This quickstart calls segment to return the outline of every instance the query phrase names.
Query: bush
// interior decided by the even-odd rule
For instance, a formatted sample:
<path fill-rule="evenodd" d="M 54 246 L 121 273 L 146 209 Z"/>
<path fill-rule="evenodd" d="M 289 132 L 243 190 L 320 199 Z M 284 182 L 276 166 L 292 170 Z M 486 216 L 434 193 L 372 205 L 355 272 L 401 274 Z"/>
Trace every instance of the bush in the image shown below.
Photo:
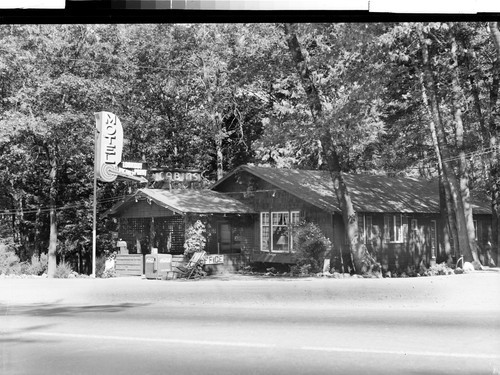
<path fill-rule="evenodd" d="M 189 225 L 186 230 L 186 239 L 184 245 L 184 250 L 185 248 L 184 254 L 189 256 L 196 252 L 204 250 L 206 243 L 206 238 L 205 236 L 206 232 L 206 228 L 204 224 L 199 220 L 194 223 Z"/>
<path fill-rule="evenodd" d="M 4 275 L 14 274 L 16 275 L 21 273 L 21 268 L 22 268 L 19 257 L 15 253 L 12 247 L 4 243 L 0 243 L 0 274 L 6 274 Z"/>
<path fill-rule="evenodd" d="M 309 276 L 311 273 L 311 264 L 305 264 L 301 265 L 294 265 L 290 267 L 290 274 L 293 276 Z"/>
<path fill-rule="evenodd" d="M 96 273 L 95 277 L 103 277 L 103 275 L 105 271 L 106 256 L 100 256 L 96 257 L 96 266 L 95 271 Z"/>
<path fill-rule="evenodd" d="M 54 276 L 56 278 L 68 278 L 69 276 L 73 271 L 69 263 L 63 262 L 59 264 L 58 263 Z"/>
<path fill-rule="evenodd" d="M 300 275 L 306 275 L 310 273 L 322 272 L 323 259 L 329 255 L 332 247 L 331 241 L 324 235 L 319 226 L 313 223 L 304 221 L 294 228 L 294 243 L 295 253 L 294 258 L 298 268 L 294 269 L 292 273 L 296 272 Z"/>
<path fill-rule="evenodd" d="M 424 275 L 427 276 L 450 275 L 452 275 L 456 273 L 451 268 L 447 266 L 447 264 L 443 262 L 443 263 L 433 265 L 425 271 Z"/>
<path fill-rule="evenodd" d="M 47 272 L 48 264 L 48 258 L 46 254 L 44 253 L 43 252 L 39 258 L 35 253 L 32 257 L 30 263 L 27 262 L 23 264 L 23 272 L 24 274 L 33 275 L 39 276 Z"/>

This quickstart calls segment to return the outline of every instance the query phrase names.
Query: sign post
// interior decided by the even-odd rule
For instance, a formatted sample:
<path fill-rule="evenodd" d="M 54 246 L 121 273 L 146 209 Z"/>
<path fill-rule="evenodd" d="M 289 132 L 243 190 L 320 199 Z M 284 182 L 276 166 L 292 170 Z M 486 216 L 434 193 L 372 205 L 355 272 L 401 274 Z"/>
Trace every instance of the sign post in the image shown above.
<path fill-rule="evenodd" d="M 111 182 L 117 179 L 117 174 L 113 172 L 121 161 L 123 145 L 123 130 L 120 121 L 117 116 L 109 112 L 102 111 L 95 114 L 96 125 L 95 130 L 95 144 L 94 167 L 94 187 L 93 210 L 93 224 L 92 247 L 92 276 L 96 278 L 96 242 L 97 236 L 96 232 L 97 228 L 96 222 L 97 212 L 97 179 L 106 182 Z"/>
<path fill-rule="evenodd" d="M 134 172 L 120 167 L 121 163 L 123 146 L 123 129 L 119 119 L 115 114 L 108 112 L 102 111 L 94 114 L 96 122 L 95 133 L 94 184 L 93 213 L 92 257 L 92 276 L 96 278 L 96 251 L 97 227 L 96 223 L 97 213 L 97 179 L 104 182 L 114 182 L 118 176 L 134 181 L 142 183 L 147 183 L 147 179 L 141 176 L 146 175 L 146 170 L 141 168 L 145 165 L 138 163 L 130 163 L 135 170 Z"/>

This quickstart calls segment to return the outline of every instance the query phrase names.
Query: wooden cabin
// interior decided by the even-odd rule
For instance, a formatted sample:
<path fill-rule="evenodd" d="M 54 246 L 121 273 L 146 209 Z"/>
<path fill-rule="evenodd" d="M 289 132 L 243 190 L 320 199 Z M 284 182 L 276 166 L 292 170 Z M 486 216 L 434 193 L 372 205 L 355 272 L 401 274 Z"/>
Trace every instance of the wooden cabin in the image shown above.
<path fill-rule="evenodd" d="M 207 189 L 141 189 L 133 196 L 113 207 L 109 214 L 117 217 L 119 225 L 119 237 L 128 242 L 130 253 L 148 253 L 155 249 L 158 253 L 183 254 L 186 226 L 199 219 L 205 224 L 207 240 L 206 251 L 210 254 L 227 254 L 225 265 L 233 269 L 254 262 L 294 264 L 293 226 L 304 219 L 316 223 L 333 244 L 332 266 L 339 270 L 342 266 L 346 272 L 352 265 L 350 254 L 347 248 L 343 220 L 328 171 L 295 170 L 245 165 L 236 169 Z M 385 269 L 405 269 L 409 266 L 456 259 L 460 255 L 444 246 L 445 227 L 440 215 L 438 182 L 419 179 L 370 175 L 344 175 L 354 207 L 357 213 L 360 239 L 377 258 Z M 478 243 L 483 250 L 491 239 L 491 214 L 488 202 L 477 199 L 472 203 Z"/>
<path fill-rule="evenodd" d="M 224 254 L 224 265 L 232 270 L 250 262 L 245 256 L 248 252 L 252 236 L 253 210 L 241 202 L 229 196 L 212 190 L 178 189 L 171 190 L 165 189 L 152 189 L 146 188 L 139 190 L 132 196 L 112 207 L 107 214 L 116 218 L 118 223 L 118 237 L 127 243 L 127 255 L 148 254 L 154 253 L 163 254 L 172 254 L 175 259 L 183 258 L 186 235 L 186 228 L 199 220 L 204 224 L 206 231 L 206 251 L 210 254 Z M 127 261 L 127 257 L 123 257 L 123 261 Z M 141 275 L 142 270 L 136 272 Z"/>
<path fill-rule="evenodd" d="M 338 270 L 343 265 L 352 266 L 350 254 L 346 246 L 346 238 L 344 225 L 329 171 L 296 170 L 249 166 L 240 166 L 210 188 L 239 200 L 257 212 L 257 219 L 254 223 L 254 242 L 249 258 L 255 262 L 293 263 L 293 242 L 291 238 L 283 237 L 282 233 L 290 233 L 293 225 L 304 219 L 317 223 L 333 245 L 332 265 Z M 441 262 L 459 257 L 452 249 L 445 249 L 444 242 L 445 228 L 440 216 L 438 181 L 429 181 L 421 179 L 372 175 L 353 175 L 345 174 L 344 178 L 349 190 L 354 207 L 357 213 L 360 239 L 377 258 L 385 269 L 403 269 L 412 265 L 416 267 L 423 261 L 427 266 L 433 261 Z M 475 199 L 472 204 L 478 242 L 481 249 L 485 250 L 487 242 L 491 240 L 491 212 L 488 202 Z M 480 254 L 484 261 L 486 255 Z"/>

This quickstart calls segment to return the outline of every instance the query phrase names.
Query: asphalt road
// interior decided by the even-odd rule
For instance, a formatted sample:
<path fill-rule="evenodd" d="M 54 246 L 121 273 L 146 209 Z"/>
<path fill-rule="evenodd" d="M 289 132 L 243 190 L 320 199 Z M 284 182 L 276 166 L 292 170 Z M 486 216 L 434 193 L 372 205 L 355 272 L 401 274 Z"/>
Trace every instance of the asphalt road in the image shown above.
<path fill-rule="evenodd" d="M 196 282 L 176 282 L 130 279 L 96 280 L 0 280 L 0 374 L 24 374 L 409 374 L 500 374 L 500 274 L 484 274 L 398 280 L 283 280 L 227 279 Z"/>

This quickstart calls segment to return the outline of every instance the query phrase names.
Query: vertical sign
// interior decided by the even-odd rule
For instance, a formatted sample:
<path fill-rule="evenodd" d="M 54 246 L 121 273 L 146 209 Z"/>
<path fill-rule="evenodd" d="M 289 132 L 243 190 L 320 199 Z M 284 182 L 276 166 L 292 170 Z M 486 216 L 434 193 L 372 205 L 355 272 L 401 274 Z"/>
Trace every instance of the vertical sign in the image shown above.
<path fill-rule="evenodd" d="M 96 277 L 96 239 L 97 235 L 96 228 L 97 204 L 97 178 L 104 182 L 112 182 L 117 178 L 117 174 L 112 172 L 118 170 L 118 165 L 121 161 L 123 145 L 123 130 L 120 121 L 117 116 L 109 112 L 102 111 L 94 114 L 96 122 L 95 137 L 94 183 L 93 212 L 92 261 L 92 276 Z"/>
<path fill-rule="evenodd" d="M 95 156 L 95 174 L 98 179 L 104 182 L 112 182 L 117 178 L 117 174 L 112 172 L 118 170 L 118 165 L 121 161 L 123 145 L 123 130 L 120 121 L 117 116 L 109 112 L 101 112 L 95 113 L 96 123 Z"/>

